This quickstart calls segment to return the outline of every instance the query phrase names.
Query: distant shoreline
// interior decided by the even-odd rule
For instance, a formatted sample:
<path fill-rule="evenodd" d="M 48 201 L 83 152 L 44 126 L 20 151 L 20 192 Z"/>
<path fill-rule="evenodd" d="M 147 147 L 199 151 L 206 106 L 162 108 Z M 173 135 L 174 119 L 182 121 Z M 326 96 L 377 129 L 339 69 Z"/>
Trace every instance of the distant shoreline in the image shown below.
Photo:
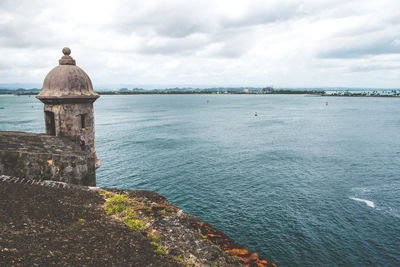
<path fill-rule="evenodd" d="M 318 91 L 295 91 L 284 90 L 280 91 L 277 91 L 270 93 L 248 92 L 236 91 L 226 91 L 222 92 L 218 91 L 157 91 L 141 92 L 143 91 L 135 92 L 125 92 L 113 91 L 109 91 L 97 92 L 101 95 L 136 95 L 140 94 L 144 95 L 151 94 L 201 94 L 223 95 L 225 94 L 246 95 L 261 95 L 284 94 L 309 94 L 320 95 L 324 92 Z"/>
<path fill-rule="evenodd" d="M 400 97 L 400 95 L 378 94 L 354 93 L 349 93 L 337 94 L 339 93 L 328 94 L 323 91 L 300 91 L 281 90 L 268 93 L 253 92 L 231 91 L 220 92 L 218 91 L 131 91 L 127 92 L 115 91 L 101 91 L 97 93 L 100 95 L 312 95 L 332 97 Z M 39 92 L 23 92 L 1 91 L 0 89 L 0 95 L 14 95 L 19 96 L 23 95 L 36 96 Z"/>
<path fill-rule="evenodd" d="M 363 95 L 359 94 L 347 95 L 328 94 L 321 94 L 321 96 L 336 97 L 387 97 L 385 98 L 390 97 L 400 97 L 400 95 Z"/>
<path fill-rule="evenodd" d="M 305 94 L 320 95 L 325 92 L 319 91 L 295 91 L 283 90 L 281 91 L 277 91 L 269 93 L 250 92 L 234 91 L 223 91 L 225 92 L 217 91 L 130 91 L 126 92 L 116 91 L 104 91 L 96 92 L 100 95 L 161 95 L 159 94 L 166 95 L 173 95 L 180 94 L 187 95 L 191 94 L 218 95 L 230 94 L 241 95 L 262 95 L 285 94 Z M 0 91 L 0 95 L 37 95 L 39 92 L 9 92 L 11 91 L 4 92 Z"/>

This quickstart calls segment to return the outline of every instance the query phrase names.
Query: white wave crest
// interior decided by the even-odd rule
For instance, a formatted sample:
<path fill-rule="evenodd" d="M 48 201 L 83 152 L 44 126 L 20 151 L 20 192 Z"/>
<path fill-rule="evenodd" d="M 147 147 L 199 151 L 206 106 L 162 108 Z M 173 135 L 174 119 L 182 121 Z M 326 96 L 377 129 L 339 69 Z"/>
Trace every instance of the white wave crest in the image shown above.
<path fill-rule="evenodd" d="M 363 199 L 352 197 L 350 197 L 350 199 L 361 202 L 365 203 L 366 205 L 370 207 L 375 208 L 375 205 L 373 201 Z"/>

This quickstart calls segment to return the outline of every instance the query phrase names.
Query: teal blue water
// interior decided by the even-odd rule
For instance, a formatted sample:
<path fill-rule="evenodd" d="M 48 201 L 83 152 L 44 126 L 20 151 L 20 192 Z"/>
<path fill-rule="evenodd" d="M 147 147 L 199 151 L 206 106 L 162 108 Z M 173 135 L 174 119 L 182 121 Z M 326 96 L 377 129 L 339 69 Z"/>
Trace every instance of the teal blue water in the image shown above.
<path fill-rule="evenodd" d="M 282 266 L 368 266 L 400 266 L 400 179 L 399 174 L 400 152 L 400 98 L 373 98 L 317 97 L 298 95 L 135 95 L 131 96 L 102 96 L 95 104 L 97 150 L 103 164 L 97 173 L 98 186 L 155 190 L 186 211 L 208 222 L 251 250 Z M 0 130 L 44 132 L 42 104 L 33 97 L 0 96 Z"/>

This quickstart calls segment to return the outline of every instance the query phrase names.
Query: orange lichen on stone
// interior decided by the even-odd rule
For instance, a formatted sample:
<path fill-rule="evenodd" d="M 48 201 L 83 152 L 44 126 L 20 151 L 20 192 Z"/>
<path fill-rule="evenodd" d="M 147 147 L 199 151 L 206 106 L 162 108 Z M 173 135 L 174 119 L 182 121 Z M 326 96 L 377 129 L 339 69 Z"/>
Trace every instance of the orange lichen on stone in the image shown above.
<path fill-rule="evenodd" d="M 232 249 L 227 251 L 227 252 L 232 255 L 246 255 L 250 253 L 247 249 L 241 249 L 236 248 Z"/>
<path fill-rule="evenodd" d="M 251 260 L 257 260 L 259 257 L 257 253 L 252 253 L 248 258 Z"/>
<path fill-rule="evenodd" d="M 213 237 L 221 237 L 221 235 L 211 234 L 207 234 L 208 236 Z"/>
<path fill-rule="evenodd" d="M 238 259 L 244 263 L 250 263 L 250 260 L 244 257 L 238 257 Z"/>
<path fill-rule="evenodd" d="M 238 260 L 243 263 L 247 266 L 257 266 L 261 267 L 274 266 L 276 267 L 276 264 L 268 262 L 268 261 L 261 259 L 257 253 L 253 253 L 248 250 L 241 245 L 236 243 L 230 238 L 214 228 L 210 225 L 206 223 L 202 222 L 198 222 L 197 224 L 202 234 L 208 236 L 211 241 L 221 247 L 221 249 L 231 255 L 238 256 Z"/>

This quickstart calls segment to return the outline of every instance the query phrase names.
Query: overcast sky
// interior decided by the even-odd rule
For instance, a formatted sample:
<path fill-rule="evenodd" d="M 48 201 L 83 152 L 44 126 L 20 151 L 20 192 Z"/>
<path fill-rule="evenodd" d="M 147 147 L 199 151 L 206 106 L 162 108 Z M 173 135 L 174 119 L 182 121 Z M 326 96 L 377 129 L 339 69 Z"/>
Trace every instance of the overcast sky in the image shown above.
<path fill-rule="evenodd" d="M 38 1 L 0 0 L 0 83 L 41 83 L 48 72 L 57 65 L 64 45 L 70 47 L 77 64 L 89 74 L 95 87 L 107 84 L 129 84 L 133 86 L 261 86 L 272 85 L 276 87 L 367 87 L 400 88 L 400 2 L 396 0 L 318 0 L 298 1 L 294 0 L 234 1 L 203 0 L 195 1 L 186 0 L 156 1 L 149 0 L 69 1 L 44 0 Z"/>

